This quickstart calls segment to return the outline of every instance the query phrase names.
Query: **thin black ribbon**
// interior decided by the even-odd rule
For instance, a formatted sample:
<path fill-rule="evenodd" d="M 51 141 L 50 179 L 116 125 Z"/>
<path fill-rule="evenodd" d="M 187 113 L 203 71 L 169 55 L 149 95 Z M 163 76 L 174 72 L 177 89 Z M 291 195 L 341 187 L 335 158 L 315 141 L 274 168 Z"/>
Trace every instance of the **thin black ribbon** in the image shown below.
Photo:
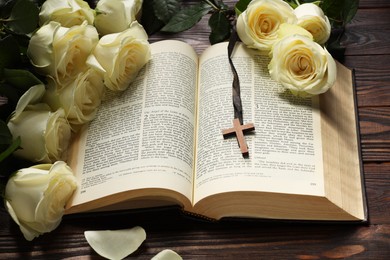
<path fill-rule="evenodd" d="M 228 47 L 228 57 L 231 68 L 233 73 L 232 94 L 233 103 L 234 111 L 234 118 L 238 118 L 241 125 L 243 125 L 243 113 L 241 97 L 239 77 L 231 57 L 236 43 L 239 39 L 237 32 L 234 28 L 233 31 L 230 37 Z"/>

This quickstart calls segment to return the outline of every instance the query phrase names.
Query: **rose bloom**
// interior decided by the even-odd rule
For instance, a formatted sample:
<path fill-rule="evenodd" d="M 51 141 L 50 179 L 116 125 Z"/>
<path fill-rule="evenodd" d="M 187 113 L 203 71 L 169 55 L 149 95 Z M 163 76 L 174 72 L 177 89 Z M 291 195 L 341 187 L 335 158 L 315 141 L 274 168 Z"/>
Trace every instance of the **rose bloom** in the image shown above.
<path fill-rule="evenodd" d="M 71 136 L 71 129 L 69 124 L 65 117 L 65 113 L 63 109 L 52 112 L 49 106 L 44 103 L 39 103 L 45 91 L 45 86 L 41 84 L 31 87 L 19 100 L 15 110 L 12 115 L 7 125 L 14 138 L 20 136 L 21 140 L 21 148 L 14 152 L 15 155 L 33 162 L 53 162 L 59 160 L 65 160 L 67 155 L 67 151 Z"/>
<path fill-rule="evenodd" d="M 86 61 L 91 52 L 98 42 L 98 34 L 95 28 L 85 22 L 82 25 L 74 26 L 70 28 L 63 27 L 57 22 L 53 21 L 39 28 L 37 32 L 33 34 L 29 42 L 27 53 L 33 65 L 39 73 L 52 77 L 57 81 L 59 89 L 73 80 L 81 72 L 87 70 Z"/>
<path fill-rule="evenodd" d="M 21 140 L 21 149 L 16 150 L 14 154 L 19 157 L 35 162 L 53 162 L 57 160 L 62 160 L 66 159 L 67 154 L 66 154 L 71 135 L 71 129 L 69 123 L 65 117 L 65 113 L 63 109 L 58 110 L 55 112 L 51 112 L 50 107 L 43 103 L 32 107 L 28 110 L 22 112 L 17 119 L 13 118 L 9 121 L 8 126 L 13 136 L 20 136 Z"/>
<path fill-rule="evenodd" d="M 39 16 L 39 22 L 41 26 L 50 21 L 54 21 L 59 22 L 62 26 L 67 27 L 71 27 L 75 25 L 81 25 L 85 21 L 92 25 L 94 21 L 95 14 L 88 4 L 88 3 L 82 0 L 47 0 L 42 4 Z"/>
<path fill-rule="evenodd" d="M 97 4 L 95 9 L 97 13 L 95 20 L 95 26 L 100 34 L 103 35 L 121 32 L 127 29 L 134 20 L 135 22 L 137 14 L 140 12 L 142 5 L 143 0 L 100 0 Z"/>
<path fill-rule="evenodd" d="M 57 91 L 56 81 L 50 80 L 43 98 L 43 101 L 50 105 L 52 110 L 56 110 L 62 108 L 64 109 L 66 117 L 69 122 L 73 127 L 81 125 L 94 119 L 97 111 L 105 92 L 105 88 L 103 83 L 103 79 L 100 73 L 93 69 L 90 69 L 85 72 L 80 73 L 75 80 L 66 86 L 61 91 Z"/>
<path fill-rule="evenodd" d="M 272 58 L 268 67 L 271 78 L 279 82 L 285 87 L 291 90 L 292 93 L 303 96 L 320 94 L 325 92 L 334 85 L 337 75 L 336 64 L 334 60 L 327 50 L 323 48 L 317 43 L 313 41 L 308 37 L 296 34 L 292 34 L 283 38 L 274 45 L 270 55 Z"/>
<path fill-rule="evenodd" d="M 244 12 L 239 15 L 237 22 L 237 32 L 242 42 L 247 46 L 251 48 L 257 49 L 263 52 L 269 52 L 272 46 L 277 40 L 277 32 L 281 23 L 295 23 L 296 19 L 291 6 L 282 0 L 252 0 L 249 4 Z"/>
<path fill-rule="evenodd" d="M 285 23 L 281 24 L 277 33 L 278 37 L 278 40 L 280 40 L 284 38 L 285 37 L 293 35 L 301 35 L 313 40 L 313 37 L 311 33 L 305 29 L 295 24 L 290 24 Z"/>
<path fill-rule="evenodd" d="M 8 180 L 5 190 L 5 205 L 7 210 L 13 219 L 19 226 L 25 238 L 30 241 L 41 234 L 52 231 L 60 224 L 64 211 L 64 207 L 77 186 L 75 177 L 73 175 L 72 171 L 64 161 L 58 161 L 53 164 L 44 164 L 38 165 L 28 168 L 21 169 Z"/>
<path fill-rule="evenodd" d="M 320 44 L 324 44 L 329 39 L 331 30 L 331 26 L 328 17 L 324 15 L 322 9 L 318 6 L 312 3 L 306 3 L 298 6 L 294 11 L 294 12 L 298 19 L 297 24 L 310 32 L 313 36 L 315 41 Z"/>
<path fill-rule="evenodd" d="M 150 47 L 147 34 L 141 25 L 137 22 L 133 22 L 129 28 L 121 33 L 109 34 L 102 37 L 88 60 L 89 65 L 101 71 L 104 75 L 104 84 L 110 89 L 116 91 L 121 91 L 126 89 L 135 78 L 142 67 L 147 63 L 150 58 Z"/>

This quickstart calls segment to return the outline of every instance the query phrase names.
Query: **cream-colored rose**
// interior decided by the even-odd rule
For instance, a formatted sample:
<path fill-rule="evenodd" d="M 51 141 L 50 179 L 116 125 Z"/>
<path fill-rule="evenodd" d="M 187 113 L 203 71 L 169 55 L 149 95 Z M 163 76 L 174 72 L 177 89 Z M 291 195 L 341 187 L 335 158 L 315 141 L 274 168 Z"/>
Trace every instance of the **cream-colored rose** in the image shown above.
<path fill-rule="evenodd" d="M 297 24 L 305 29 L 310 32 L 313 36 L 315 41 L 320 44 L 324 44 L 329 39 L 331 30 L 331 26 L 328 17 L 324 15 L 324 13 L 320 7 L 312 3 L 306 3 L 298 6 L 294 11 L 294 12 L 298 19 Z"/>
<path fill-rule="evenodd" d="M 322 47 L 317 43 L 307 37 L 300 35 L 292 35 L 283 38 L 275 44 L 270 54 L 272 58 L 269 64 L 269 71 L 271 78 L 279 82 L 285 87 L 289 89 L 295 94 L 304 96 L 307 95 L 314 95 L 323 93 L 333 86 L 335 82 L 337 74 L 336 64 L 334 60 L 327 50 Z"/>
<path fill-rule="evenodd" d="M 14 154 L 22 158 L 35 162 L 53 162 L 57 160 L 65 160 L 67 156 L 67 151 L 71 135 L 71 129 L 69 124 L 65 117 L 65 113 L 63 109 L 58 110 L 52 113 L 48 105 L 42 103 L 30 107 L 30 110 L 23 111 L 19 116 L 17 121 L 13 118 L 9 121 L 8 126 L 13 136 L 20 136 L 21 140 L 21 149 L 16 150 Z"/>
<path fill-rule="evenodd" d="M 96 10 L 97 14 L 95 20 L 95 26 L 100 34 L 103 35 L 121 32 L 127 29 L 134 20 L 135 22 L 137 14 L 140 12 L 142 5 L 142 0 L 101 0 L 97 3 Z"/>
<path fill-rule="evenodd" d="M 75 79 L 78 74 L 88 69 L 86 62 L 87 58 L 99 40 L 97 31 L 93 26 L 89 25 L 85 22 L 81 25 L 74 26 L 70 28 L 63 27 L 57 22 L 51 22 L 41 27 L 37 32 L 33 34 L 29 42 L 27 53 L 33 65 L 41 74 L 49 76 L 53 78 L 57 81 L 59 89 Z"/>
<path fill-rule="evenodd" d="M 94 21 L 95 14 L 88 4 L 88 3 L 82 0 L 46 0 L 42 5 L 39 15 L 39 21 L 41 26 L 50 21 L 54 21 L 59 22 L 62 26 L 67 27 L 71 27 L 75 25 L 81 25 L 85 21 L 92 25 Z"/>
<path fill-rule="evenodd" d="M 293 35 L 301 35 L 313 40 L 313 38 L 312 34 L 303 28 L 299 26 L 294 24 L 290 24 L 284 23 L 285 24 L 281 24 L 278 31 L 278 40 L 280 40 L 284 38 L 285 37 Z"/>
<path fill-rule="evenodd" d="M 77 186 L 76 180 L 70 168 L 64 161 L 58 161 L 53 164 L 43 164 L 19 170 L 8 181 L 5 190 L 5 204 L 6 208 L 13 219 L 19 226 L 25 238 L 30 241 L 41 234 L 52 231 L 60 224 L 64 211 L 64 207 Z"/>
<path fill-rule="evenodd" d="M 88 122 L 94 119 L 98 108 L 101 102 L 105 92 L 105 88 L 103 83 L 103 79 L 100 73 L 93 69 L 90 69 L 85 72 L 80 73 L 75 80 L 58 92 L 56 84 L 53 80 L 50 80 L 43 98 L 43 102 L 48 103 L 52 110 L 63 108 L 67 119 L 73 128 Z"/>
<path fill-rule="evenodd" d="M 247 46 L 251 48 L 257 49 L 263 52 L 269 52 L 272 46 L 278 39 L 277 31 L 282 23 L 295 23 L 296 19 L 291 6 L 282 0 L 252 0 L 245 11 L 239 15 L 237 22 L 237 32 L 242 42 Z"/>
<path fill-rule="evenodd" d="M 116 91 L 121 91 L 127 89 L 129 85 L 135 78 L 142 67 L 147 63 L 150 58 L 150 45 L 148 41 L 148 37 L 142 26 L 137 22 L 133 22 L 129 28 L 121 33 L 109 34 L 102 37 L 88 60 L 89 65 L 101 71 L 104 75 L 104 84 L 110 89 Z"/>
<path fill-rule="evenodd" d="M 45 91 L 45 85 L 37 85 L 30 88 L 20 99 L 7 125 L 14 137 L 20 136 L 21 140 L 21 149 L 16 150 L 14 154 L 22 158 L 35 162 L 53 162 L 59 160 L 65 160 L 67 155 L 67 151 L 71 136 L 71 129 L 69 124 L 65 117 L 65 113 L 62 108 L 53 113 L 46 103 L 40 103 Z"/>

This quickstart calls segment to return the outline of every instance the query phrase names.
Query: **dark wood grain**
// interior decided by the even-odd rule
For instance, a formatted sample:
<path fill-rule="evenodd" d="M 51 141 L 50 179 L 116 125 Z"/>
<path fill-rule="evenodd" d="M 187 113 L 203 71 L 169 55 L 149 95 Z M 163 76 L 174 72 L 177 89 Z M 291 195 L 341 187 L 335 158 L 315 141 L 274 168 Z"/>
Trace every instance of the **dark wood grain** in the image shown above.
<path fill-rule="evenodd" d="M 369 223 L 356 225 L 334 224 L 310 224 L 254 221 L 223 221 L 219 223 L 211 223 L 189 218 L 176 209 L 161 211 L 123 213 L 115 216 L 92 216 L 75 219 L 67 216 L 56 230 L 40 237 L 29 243 L 23 237 L 17 226 L 4 211 L 0 211 L 0 259 L 101 259 L 88 245 L 83 235 L 84 230 L 101 229 L 114 229 L 127 228 L 137 225 L 144 227 L 147 233 L 147 239 L 135 254 L 131 255 L 128 259 L 149 259 L 161 250 L 168 248 L 176 251 L 185 259 L 363 259 L 389 259 L 390 255 L 390 36 L 390 0 L 361 0 L 356 18 L 347 26 L 343 43 L 346 48 L 344 64 L 355 69 L 362 153 L 369 212 Z M 193 45 L 199 53 L 209 46 L 208 39 L 209 30 L 206 17 L 194 29 L 174 35 L 158 34 L 151 37 L 151 42 L 168 38 L 181 39 Z M 224 1 L 231 6 L 236 1 Z"/>
<path fill-rule="evenodd" d="M 359 108 L 359 113 L 361 133 L 361 143 L 362 149 L 363 161 L 368 162 L 368 161 L 385 162 L 390 160 L 390 107 L 378 107 L 367 107 Z"/>
<path fill-rule="evenodd" d="M 360 9 L 351 23 L 346 26 L 347 33 L 343 39 L 343 44 L 347 46 L 345 55 L 373 55 L 373 56 L 386 54 L 390 54 L 390 6 L 385 8 L 381 7 L 377 7 L 368 9 Z M 375 17 L 375 20 L 372 18 Z"/>
<path fill-rule="evenodd" d="M 130 226 L 139 225 L 143 226 L 147 232 L 147 240 L 131 258 L 148 259 L 165 248 L 169 248 L 178 252 L 186 259 L 211 259 L 223 257 L 229 259 L 253 259 L 259 257 L 263 259 L 316 259 L 325 258 L 336 259 L 352 257 L 354 259 L 386 259 L 389 251 L 390 224 L 353 225 L 305 224 L 278 223 L 230 221 L 218 223 L 209 223 L 196 221 L 187 218 L 175 210 L 162 212 L 137 213 L 114 216 L 98 216 L 94 218 L 80 219 L 75 223 L 74 219 L 65 219 L 58 229 L 31 242 L 26 242 L 17 231 L 16 227 L 12 228 L 15 234 L 11 242 L 9 237 L 2 236 L 0 242 L 2 246 L 1 250 L 7 259 L 16 259 L 21 257 L 32 258 L 58 259 L 83 256 L 89 256 L 98 259 L 97 255 L 89 247 L 83 236 L 84 230 L 99 229 L 103 227 L 109 229 L 125 228 Z M 14 252 L 17 247 L 19 252 Z"/>
<path fill-rule="evenodd" d="M 360 9 L 369 8 L 386 7 L 390 7 L 390 2 L 387 0 L 360 0 L 359 3 L 359 7 Z"/>

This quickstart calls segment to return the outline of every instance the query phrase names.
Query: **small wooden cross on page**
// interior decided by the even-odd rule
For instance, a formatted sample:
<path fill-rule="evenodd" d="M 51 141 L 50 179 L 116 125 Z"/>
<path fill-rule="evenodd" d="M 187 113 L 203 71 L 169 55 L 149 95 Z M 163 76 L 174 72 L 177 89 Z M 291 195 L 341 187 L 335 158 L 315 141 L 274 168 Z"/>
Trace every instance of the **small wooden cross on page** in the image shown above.
<path fill-rule="evenodd" d="M 229 61 L 233 74 L 232 94 L 233 100 L 234 113 L 233 128 L 225 129 L 221 131 L 225 140 L 229 136 L 235 135 L 237 139 L 241 152 L 244 158 L 248 158 L 249 154 L 247 145 L 245 141 L 244 134 L 247 132 L 255 130 L 254 124 L 250 123 L 245 125 L 243 123 L 243 114 L 242 103 L 241 99 L 239 78 L 231 57 L 235 45 L 238 40 L 238 35 L 236 31 L 237 30 L 233 30 L 228 46 L 228 57 Z"/>
<path fill-rule="evenodd" d="M 226 139 L 227 138 L 234 135 L 236 136 L 241 152 L 244 158 L 249 156 L 248 147 L 245 140 L 244 134 L 250 131 L 255 130 L 254 124 L 252 123 L 242 125 L 237 117 L 233 121 L 233 128 L 230 128 L 222 130 L 223 137 Z"/>

